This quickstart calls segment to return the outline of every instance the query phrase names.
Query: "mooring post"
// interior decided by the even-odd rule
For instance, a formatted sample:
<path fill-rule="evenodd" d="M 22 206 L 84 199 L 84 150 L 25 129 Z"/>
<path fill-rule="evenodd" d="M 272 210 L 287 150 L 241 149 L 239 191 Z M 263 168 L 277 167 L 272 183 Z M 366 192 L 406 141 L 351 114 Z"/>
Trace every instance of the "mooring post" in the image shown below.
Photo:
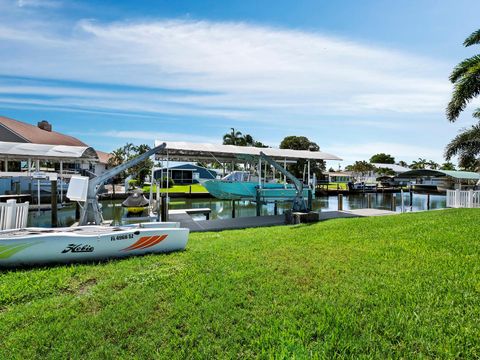
<path fill-rule="evenodd" d="M 234 200 L 232 200 L 232 219 L 236 217 L 236 212 L 235 205 L 236 201 Z"/>
<path fill-rule="evenodd" d="M 403 213 L 405 211 L 404 208 L 404 192 L 402 188 L 400 192 L 401 194 L 401 212 Z"/>
<path fill-rule="evenodd" d="M 260 189 L 257 189 L 256 196 L 256 216 L 261 216 L 261 202 Z"/>
<path fill-rule="evenodd" d="M 371 208 L 371 194 L 367 193 L 367 208 Z"/>
<path fill-rule="evenodd" d="M 167 198 L 166 194 L 162 194 L 161 199 L 161 221 L 163 222 L 167 222 L 168 220 L 168 205 Z"/>
<path fill-rule="evenodd" d="M 51 226 L 54 227 L 58 227 L 58 217 L 57 196 L 57 181 L 58 180 L 55 179 L 51 180 Z"/>
<path fill-rule="evenodd" d="M 338 194 L 338 211 L 342 211 L 343 209 L 343 194 Z"/>
<path fill-rule="evenodd" d="M 394 193 L 392 197 L 391 207 L 391 211 L 395 212 L 396 210 L 396 196 Z"/>
<path fill-rule="evenodd" d="M 312 211 L 313 196 L 312 191 L 311 189 L 308 189 L 308 193 L 307 204 L 308 211 Z"/>
<path fill-rule="evenodd" d="M 274 203 L 274 215 L 278 215 L 278 204 L 276 200 Z"/>
<path fill-rule="evenodd" d="M 427 210 L 430 210 L 430 194 L 427 194 Z"/>
<path fill-rule="evenodd" d="M 410 199 L 410 207 L 414 206 L 413 205 L 413 193 L 411 187 L 409 193 L 410 197 L 409 195 Z"/>

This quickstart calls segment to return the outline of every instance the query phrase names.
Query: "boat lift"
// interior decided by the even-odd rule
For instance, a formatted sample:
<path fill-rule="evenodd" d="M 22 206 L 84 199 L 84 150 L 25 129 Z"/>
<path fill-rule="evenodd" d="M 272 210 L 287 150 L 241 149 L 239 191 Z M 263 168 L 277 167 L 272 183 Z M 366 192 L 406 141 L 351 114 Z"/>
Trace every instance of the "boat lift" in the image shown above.
<path fill-rule="evenodd" d="M 81 213 L 79 223 L 79 225 L 100 225 L 103 221 L 103 220 L 97 194 L 100 186 L 110 179 L 131 167 L 136 165 L 151 156 L 165 149 L 167 143 L 163 143 L 134 158 L 112 169 L 108 170 L 101 175 L 89 180 L 86 192 L 86 198 L 84 203 L 81 207 Z"/>
<path fill-rule="evenodd" d="M 293 212 L 306 212 L 310 211 L 311 204 L 306 204 L 303 194 L 304 189 L 304 185 L 302 181 L 300 181 L 284 167 L 283 167 L 276 162 L 264 153 L 261 151 L 259 157 L 269 164 L 275 169 L 281 173 L 287 178 L 291 180 L 296 190 L 296 195 L 293 200 L 292 209 Z M 260 188 L 256 191 L 262 191 Z M 309 189 L 310 193 L 313 189 Z"/>

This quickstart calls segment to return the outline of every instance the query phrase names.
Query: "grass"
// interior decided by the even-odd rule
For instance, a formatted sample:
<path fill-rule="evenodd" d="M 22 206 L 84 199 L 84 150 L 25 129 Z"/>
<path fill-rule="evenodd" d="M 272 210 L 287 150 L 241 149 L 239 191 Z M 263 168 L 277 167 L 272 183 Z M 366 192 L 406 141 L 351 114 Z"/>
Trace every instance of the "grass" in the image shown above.
<path fill-rule="evenodd" d="M 480 211 L 472 209 L 427 212 L 386 217 L 331 220 L 309 226 L 277 227 L 215 233 L 192 234 L 186 251 L 168 255 L 153 255 L 89 265 L 63 266 L 13 271 L 0 273 L 0 358 L 194 358 L 444 358 L 480 358 Z"/>
<path fill-rule="evenodd" d="M 170 193 L 189 193 L 190 191 L 193 193 L 208 193 L 208 192 L 205 187 L 204 187 L 200 184 L 194 184 L 190 185 L 175 185 L 168 189 L 162 188 L 161 191 L 163 193 L 167 192 Z M 144 193 L 149 193 L 150 191 L 150 186 L 144 186 L 142 189 Z M 152 191 L 156 192 L 156 185 L 155 184 Z"/>

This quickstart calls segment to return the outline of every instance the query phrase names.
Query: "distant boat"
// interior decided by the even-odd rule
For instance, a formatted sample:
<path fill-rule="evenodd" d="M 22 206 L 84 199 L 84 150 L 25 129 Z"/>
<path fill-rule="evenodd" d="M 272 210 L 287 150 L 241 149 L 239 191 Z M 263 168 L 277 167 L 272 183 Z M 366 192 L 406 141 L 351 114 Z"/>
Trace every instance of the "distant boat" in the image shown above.
<path fill-rule="evenodd" d="M 139 214 L 143 212 L 149 204 L 149 201 L 146 199 L 141 190 L 137 190 L 130 194 L 128 198 L 122 203 L 122 206 L 127 208 L 127 211 L 132 214 Z"/>

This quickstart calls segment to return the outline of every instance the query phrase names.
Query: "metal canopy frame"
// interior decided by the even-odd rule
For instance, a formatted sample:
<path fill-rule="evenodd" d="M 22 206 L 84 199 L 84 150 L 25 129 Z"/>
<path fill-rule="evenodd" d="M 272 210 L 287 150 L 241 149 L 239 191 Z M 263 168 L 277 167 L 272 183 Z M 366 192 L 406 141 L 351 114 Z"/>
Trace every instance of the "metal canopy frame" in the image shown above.
<path fill-rule="evenodd" d="M 155 140 L 155 146 L 165 142 L 168 155 L 170 161 L 182 161 L 186 162 L 211 160 L 213 159 L 221 163 L 241 162 L 243 156 L 254 156 L 259 157 L 261 152 L 268 156 L 275 161 L 287 161 L 310 160 L 316 161 L 325 160 L 342 160 L 338 156 L 320 151 L 295 150 L 272 148 L 261 148 L 245 146 L 222 145 L 203 143 L 177 142 L 163 141 Z M 160 160 L 166 156 L 158 152 L 155 159 Z"/>

